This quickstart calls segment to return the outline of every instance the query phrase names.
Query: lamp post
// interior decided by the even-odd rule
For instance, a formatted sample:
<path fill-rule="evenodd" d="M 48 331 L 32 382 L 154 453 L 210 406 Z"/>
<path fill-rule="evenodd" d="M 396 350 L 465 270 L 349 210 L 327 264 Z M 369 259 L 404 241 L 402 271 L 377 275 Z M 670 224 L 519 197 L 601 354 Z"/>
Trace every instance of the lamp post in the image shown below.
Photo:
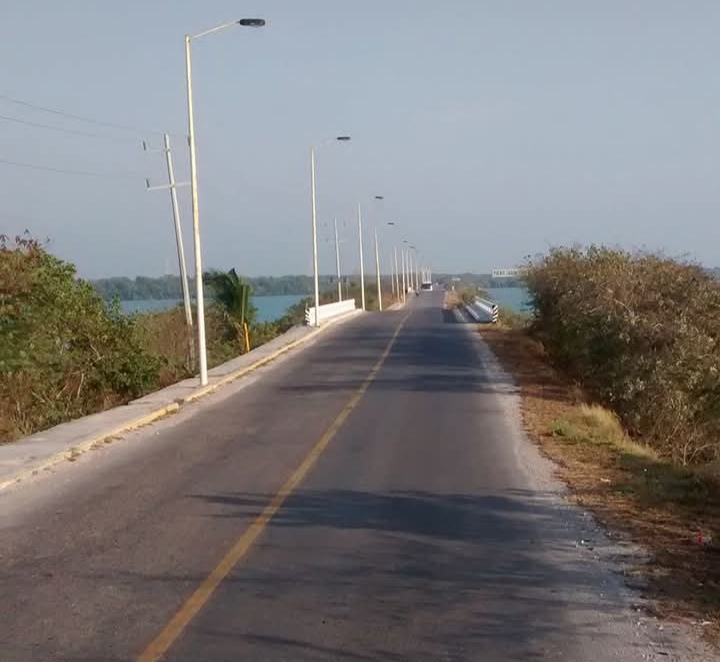
<path fill-rule="evenodd" d="M 403 272 L 404 280 L 404 291 L 407 292 L 412 285 L 411 278 L 410 279 L 411 272 L 410 251 L 407 249 L 404 250 L 405 259 L 404 274 Z M 408 240 L 403 240 L 403 242 L 407 247 L 409 244 Z"/>
<path fill-rule="evenodd" d="M 407 260 L 408 282 L 408 290 L 414 290 L 413 264 L 413 260 L 411 251 L 408 248 L 407 252 L 407 256 L 408 262 Z"/>
<path fill-rule="evenodd" d="M 383 308 L 382 300 L 381 277 L 381 272 L 379 254 L 378 234 L 377 229 L 377 222 L 374 227 L 374 242 L 376 266 L 377 294 L 379 311 L 382 312 Z M 375 200 L 380 201 L 384 200 L 384 196 L 377 195 L 374 196 Z"/>
<path fill-rule="evenodd" d="M 378 239 L 377 226 L 374 229 L 374 236 L 376 268 L 377 289 L 378 305 L 378 309 L 381 313 L 383 310 L 381 283 L 380 263 L 379 256 L 379 250 Z"/>
<path fill-rule="evenodd" d="M 397 301 L 400 302 L 400 282 L 398 261 L 397 254 L 397 248 L 393 246 L 393 251 L 391 257 L 391 279 L 395 296 Z M 388 221 L 386 225 L 393 227 L 397 224 L 393 221 Z M 394 257 L 394 271 L 393 268 L 393 255 Z"/>
<path fill-rule="evenodd" d="M 360 203 L 357 208 L 358 232 L 359 234 L 359 249 L 360 269 L 361 291 L 361 307 L 364 312 L 366 309 L 365 285 L 364 276 L 364 269 L 363 246 L 362 220 Z"/>
<path fill-rule="evenodd" d="M 419 254 L 417 249 L 415 245 L 409 245 L 415 254 L 415 258 L 414 269 L 411 273 L 411 280 L 414 280 L 416 293 L 419 289 Z"/>
<path fill-rule="evenodd" d="M 187 89 L 188 135 L 190 157 L 190 168 L 193 232 L 195 268 L 198 347 L 200 382 L 203 386 L 208 384 L 207 365 L 207 353 L 205 331 L 204 302 L 199 210 L 197 183 L 197 171 L 192 84 L 191 49 L 191 41 L 229 27 L 236 25 L 247 27 L 263 27 L 267 22 L 261 18 L 245 18 L 224 23 L 199 33 L 185 36 L 186 85 Z"/>
<path fill-rule="evenodd" d="M 334 222 L 335 250 L 336 250 L 336 266 L 338 293 L 338 302 L 342 301 L 342 289 L 341 274 L 340 263 L 339 244 L 337 222 L 337 218 L 335 218 Z"/>
<path fill-rule="evenodd" d="M 402 297 L 403 302 L 404 300 L 404 294 L 401 298 L 400 293 L 400 278 L 399 265 L 398 260 L 397 247 L 393 247 L 395 264 L 396 291 L 399 303 Z"/>
<path fill-rule="evenodd" d="M 312 217 L 313 256 L 314 295 L 315 306 L 314 311 L 314 326 L 319 328 L 319 286 L 318 263 L 317 221 L 316 200 L 315 152 L 315 147 L 312 147 L 310 156 L 311 178 L 311 195 Z M 350 136 L 337 136 L 334 140 L 342 142 L 346 142 L 350 140 Z"/>

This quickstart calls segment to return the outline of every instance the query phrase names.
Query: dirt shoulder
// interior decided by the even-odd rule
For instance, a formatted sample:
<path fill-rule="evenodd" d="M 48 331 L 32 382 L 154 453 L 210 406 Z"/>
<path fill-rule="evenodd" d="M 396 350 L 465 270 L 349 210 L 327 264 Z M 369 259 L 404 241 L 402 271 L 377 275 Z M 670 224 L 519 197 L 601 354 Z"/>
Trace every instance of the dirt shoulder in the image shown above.
<path fill-rule="evenodd" d="M 655 606 L 658 615 L 667 618 L 685 618 L 702 627 L 709 640 L 720 643 L 720 486 L 714 478 L 698 474 L 668 463 L 626 436 L 611 413 L 589 404 L 581 388 L 553 369 L 541 345 L 528 336 L 525 331 L 481 324 L 479 332 L 521 389 L 523 422 L 527 434 L 556 465 L 558 477 L 570 488 L 571 499 L 593 513 L 606 529 L 641 544 L 650 554 L 649 562 L 628 572 L 628 583 L 640 588 Z M 455 303 L 449 296 L 448 308 Z"/>

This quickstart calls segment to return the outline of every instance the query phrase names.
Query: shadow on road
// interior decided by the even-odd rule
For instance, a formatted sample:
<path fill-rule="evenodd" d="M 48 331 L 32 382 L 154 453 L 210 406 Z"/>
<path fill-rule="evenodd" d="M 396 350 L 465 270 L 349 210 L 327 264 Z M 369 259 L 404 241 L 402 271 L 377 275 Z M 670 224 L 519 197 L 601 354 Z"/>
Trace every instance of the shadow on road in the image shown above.
<path fill-rule="evenodd" d="M 517 389 L 509 374 L 482 360 L 478 347 L 478 339 L 469 333 L 462 322 L 450 322 L 452 311 L 442 310 L 427 310 L 416 313 L 412 327 L 402 332 L 396 340 L 383 368 L 371 385 L 371 391 L 382 390 L 396 392 L 453 393 L 516 393 Z M 354 391 L 365 381 L 368 371 L 368 353 L 378 357 L 391 338 L 393 329 L 384 328 L 373 332 L 371 337 L 363 330 L 348 329 L 337 346 L 325 347 L 313 356 L 314 374 L 307 374 L 307 379 L 299 378 L 289 385 L 279 387 L 280 392 L 301 393 L 336 392 L 340 389 Z M 564 396 L 559 391 L 549 388 L 543 392 L 544 399 L 555 400 Z M 438 316 L 443 321 L 438 324 Z"/>
<path fill-rule="evenodd" d="M 509 660 L 586 659 L 573 656 L 582 641 L 608 651 L 626 618 L 613 599 L 611 587 L 601 586 L 596 569 L 577 542 L 556 501 L 545 495 L 522 491 L 481 495 L 443 494 L 415 491 L 377 493 L 345 490 L 303 491 L 290 497 L 274 519 L 249 564 L 234 571 L 217 603 L 193 629 L 193 650 L 223 650 L 229 645 L 251 659 L 292 660 Z M 208 504 L 208 516 L 246 520 L 260 514 L 270 496 L 238 493 L 194 495 Z M 628 661 L 640 654 L 626 649 Z M 236 609 L 236 620 L 222 616 Z"/>

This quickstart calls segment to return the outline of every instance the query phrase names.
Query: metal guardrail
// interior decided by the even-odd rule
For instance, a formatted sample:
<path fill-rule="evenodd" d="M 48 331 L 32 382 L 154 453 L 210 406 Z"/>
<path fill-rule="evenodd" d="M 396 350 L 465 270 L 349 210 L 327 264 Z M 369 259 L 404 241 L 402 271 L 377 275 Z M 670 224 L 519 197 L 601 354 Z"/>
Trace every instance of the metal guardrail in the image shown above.
<path fill-rule="evenodd" d="M 497 303 L 476 297 L 472 304 L 465 306 L 466 310 L 476 322 L 489 322 L 494 324 L 498 322 L 499 316 L 499 308 Z"/>
<path fill-rule="evenodd" d="M 355 299 L 350 299 L 319 306 L 318 311 L 318 323 L 320 324 L 334 317 L 354 311 L 356 307 Z M 315 306 L 305 309 L 305 321 L 306 325 L 315 325 Z"/>

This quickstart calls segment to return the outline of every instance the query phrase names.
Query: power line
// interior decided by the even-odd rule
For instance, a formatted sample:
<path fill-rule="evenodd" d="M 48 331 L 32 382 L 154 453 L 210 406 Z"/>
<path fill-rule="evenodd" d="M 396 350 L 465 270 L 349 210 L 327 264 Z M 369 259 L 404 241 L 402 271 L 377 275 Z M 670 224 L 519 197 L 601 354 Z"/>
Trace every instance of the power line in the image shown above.
<path fill-rule="evenodd" d="M 117 142 L 130 143 L 134 143 L 137 141 L 127 138 L 119 138 L 90 132 L 86 132 L 79 130 L 75 130 L 57 126 L 24 120 L 20 118 L 2 115 L 0 113 L 0 120 L 9 121 L 33 127 L 52 130 L 73 135 L 95 138 Z"/>
<path fill-rule="evenodd" d="M 43 106 L 5 95 L 0 94 L 0 100 L 49 113 L 88 123 L 126 131 L 130 131 L 138 133 L 145 133 L 162 134 L 163 132 L 136 126 L 104 121 L 84 116 L 74 114 L 53 108 Z"/>
<path fill-rule="evenodd" d="M 106 178 L 142 178 L 141 174 L 129 172 L 105 173 L 89 171 L 60 168 L 42 165 L 16 161 L 0 158 L 0 164 L 58 173 Z"/>

